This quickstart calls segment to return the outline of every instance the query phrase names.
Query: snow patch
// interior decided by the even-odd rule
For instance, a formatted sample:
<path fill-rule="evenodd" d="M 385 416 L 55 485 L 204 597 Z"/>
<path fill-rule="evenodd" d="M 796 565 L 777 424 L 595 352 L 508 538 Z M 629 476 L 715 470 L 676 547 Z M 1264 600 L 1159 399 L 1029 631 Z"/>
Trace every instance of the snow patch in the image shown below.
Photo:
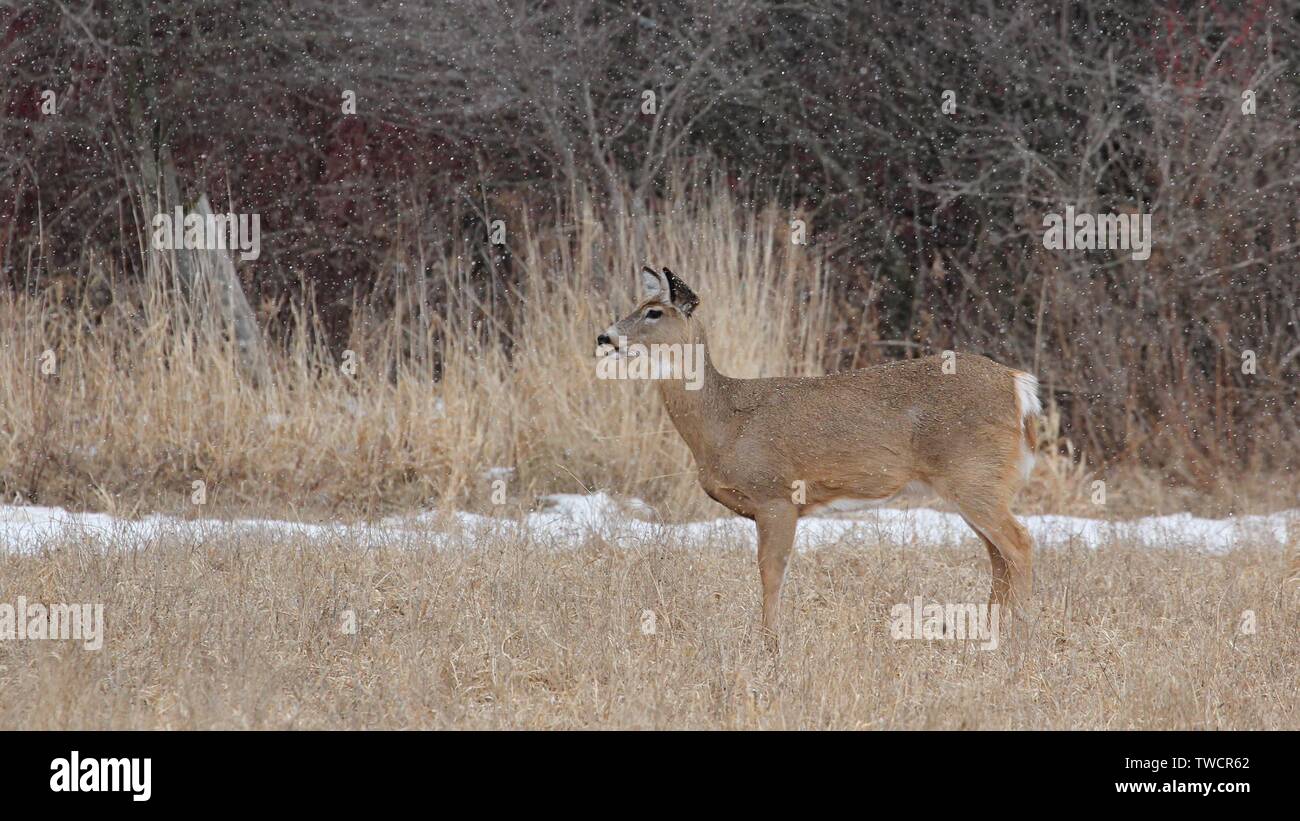
<path fill-rule="evenodd" d="M 100 513 L 74 513 L 59 508 L 0 504 L 0 550 L 27 554 L 73 537 L 107 548 L 143 547 L 164 537 L 199 538 L 250 533 L 338 540 L 370 546 L 397 544 L 440 547 L 460 532 L 471 542 L 492 536 L 528 537 L 554 547 L 572 547 L 595 535 L 613 544 L 670 542 L 703 547 L 715 542 L 755 544 L 754 524 L 736 517 L 680 524 L 656 523 L 653 508 L 638 499 L 620 500 L 601 492 L 589 495 L 561 494 L 545 497 L 540 509 L 516 520 L 459 512 L 448 516 L 432 512 L 387 518 L 370 524 L 318 524 L 273 520 L 184 519 L 155 515 L 133 520 Z M 1284 545 L 1300 522 L 1300 511 L 1207 520 L 1186 513 L 1121 521 L 1050 515 L 1019 517 L 1040 547 L 1097 547 L 1113 543 L 1134 543 L 1153 548 L 1181 548 L 1221 554 L 1247 541 Z M 924 508 L 906 509 L 878 508 L 854 518 L 807 517 L 798 523 L 797 548 L 809 549 L 845 541 L 879 541 L 919 547 L 956 544 L 975 536 L 959 515 Z"/>

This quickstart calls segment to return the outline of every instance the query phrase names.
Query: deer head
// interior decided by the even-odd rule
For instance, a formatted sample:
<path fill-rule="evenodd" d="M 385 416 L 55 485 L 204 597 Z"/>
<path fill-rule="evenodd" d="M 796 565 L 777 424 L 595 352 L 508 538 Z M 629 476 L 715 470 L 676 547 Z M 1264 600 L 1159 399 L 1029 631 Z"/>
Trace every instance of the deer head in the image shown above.
<path fill-rule="evenodd" d="M 627 354 L 627 349 L 633 345 L 685 345 L 698 341 L 691 325 L 691 317 L 699 302 L 698 296 L 666 267 L 659 273 L 646 266 L 641 272 L 642 295 L 640 303 L 632 312 L 612 325 L 597 337 L 597 354 L 616 357 Z"/>

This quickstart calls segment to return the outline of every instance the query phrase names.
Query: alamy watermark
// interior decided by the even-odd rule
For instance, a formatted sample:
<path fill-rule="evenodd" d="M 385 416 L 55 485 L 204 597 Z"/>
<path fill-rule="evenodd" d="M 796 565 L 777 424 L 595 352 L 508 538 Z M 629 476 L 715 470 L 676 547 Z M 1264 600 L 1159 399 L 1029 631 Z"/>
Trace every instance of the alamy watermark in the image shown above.
<path fill-rule="evenodd" d="M 924 604 L 921 596 L 916 596 L 911 603 L 900 603 L 891 608 L 890 636 L 896 640 L 941 640 L 982 642 L 976 646 L 982 650 L 995 650 L 998 645 L 1000 621 L 1000 605 L 967 603 Z"/>
<path fill-rule="evenodd" d="M 152 241 L 154 250 L 239 250 L 241 260 L 256 260 L 260 255 L 260 215 L 243 213 L 201 214 L 192 212 L 187 215 L 181 207 L 177 205 L 173 214 L 163 213 L 156 214 L 152 219 L 153 235 Z"/>
<path fill-rule="evenodd" d="M 102 648 L 104 623 L 102 604 L 29 603 L 25 596 L 18 596 L 16 604 L 0 601 L 0 641 L 11 640 L 60 640 L 81 641 L 86 650 L 98 650 Z"/>
<path fill-rule="evenodd" d="M 597 379 L 612 379 L 683 380 L 687 390 L 698 390 L 703 386 L 704 376 L 705 349 L 703 344 L 661 343 L 644 344 L 640 343 L 628 344 L 626 337 L 619 337 L 618 346 L 602 345 L 598 348 L 598 358 L 596 363 Z"/>
<path fill-rule="evenodd" d="M 1064 215 L 1049 213 L 1043 217 L 1044 235 L 1044 247 L 1053 250 L 1131 250 L 1132 259 L 1142 261 L 1149 259 L 1152 245 L 1152 218 L 1150 214 L 1076 213 L 1073 206 L 1067 206 Z"/>
<path fill-rule="evenodd" d="M 151 758 L 109 758 L 81 757 L 79 751 L 73 749 L 68 756 L 53 759 L 50 764 L 51 776 L 49 784 L 51 792 L 122 792 L 131 794 L 134 802 L 148 801 L 151 797 Z"/>

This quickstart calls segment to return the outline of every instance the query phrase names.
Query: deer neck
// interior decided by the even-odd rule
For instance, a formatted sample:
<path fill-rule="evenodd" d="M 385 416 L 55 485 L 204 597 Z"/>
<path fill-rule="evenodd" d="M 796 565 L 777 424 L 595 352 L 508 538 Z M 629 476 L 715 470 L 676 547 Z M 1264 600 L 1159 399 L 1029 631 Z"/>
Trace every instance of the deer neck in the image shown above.
<path fill-rule="evenodd" d="M 665 408 L 676 429 L 690 448 L 698 463 L 709 462 L 708 455 L 725 446 L 729 436 L 729 403 L 726 397 L 732 380 L 716 371 L 709 354 L 705 330 L 698 321 L 692 321 L 693 338 L 691 344 L 700 346 L 695 349 L 701 380 L 697 382 L 698 388 L 691 388 L 689 380 L 659 380 L 658 385 Z"/>

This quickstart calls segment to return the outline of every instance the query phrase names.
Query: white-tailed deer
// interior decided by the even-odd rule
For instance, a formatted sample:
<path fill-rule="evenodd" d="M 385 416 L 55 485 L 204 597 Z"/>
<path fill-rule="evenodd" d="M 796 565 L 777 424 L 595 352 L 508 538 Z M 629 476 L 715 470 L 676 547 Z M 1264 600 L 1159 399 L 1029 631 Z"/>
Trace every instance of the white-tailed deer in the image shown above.
<path fill-rule="evenodd" d="M 992 568 L 991 604 L 1022 604 L 1030 594 L 1032 541 L 1008 506 L 1031 469 L 1035 444 L 1034 418 L 1041 413 L 1036 377 L 977 355 L 917 358 L 824 377 L 736 379 L 719 374 L 708 356 L 705 329 L 695 313 L 699 298 L 667 268 L 659 273 L 647 267 L 642 272 L 643 297 L 636 309 L 597 337 L 598 353 L 618 357 L 630 346 L 695 346 L 702 355 L 702 378 L 693 385 L 682 379 L 658 378 L 659 390 L 670 418 L 696 459 L 700 484 L 711 498 L 757 524 L 763 627 L 775 646 L 782 584 L 799 517 L 813 512 L 883 502 L 917 482 L 954 505 L 987 548 Z"/>

